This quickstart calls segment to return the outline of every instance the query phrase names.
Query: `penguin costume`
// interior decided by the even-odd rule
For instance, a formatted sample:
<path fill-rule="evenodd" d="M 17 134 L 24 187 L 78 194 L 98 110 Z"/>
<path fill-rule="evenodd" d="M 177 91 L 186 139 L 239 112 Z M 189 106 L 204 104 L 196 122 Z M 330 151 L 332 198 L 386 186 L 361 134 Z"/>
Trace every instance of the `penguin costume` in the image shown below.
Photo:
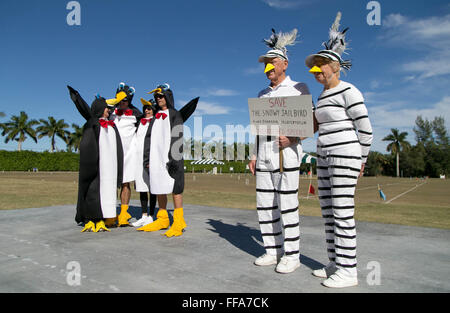
<path fill-rule="evenodd" d="M 136 134 L 136 126 L 139 118 L 142 114 L 132 103 L 132 101 L 135 91 L 134 87 L 130 87 L 121 81 L 116 91 L 116 95 L 123 93 L 127 96 L 121 100 L 129 102 L 127 108 L 123 109 L 120 108 L 121 104 L 120 103 L 111 115 L 111 120 L 113 120 L 116 125 L 120 135 L 121 139 L 124 156 L 123 163 L 123 175 L 121 183 L 122 184 L 121 197 L 121 211 L 118 217 L 118 226 L 124 226 L 129 225 L 128 221 L 131 217 L 128 211 L 129 196 L 128 199 L 123 194 L 124 188 L 130 188 L 125 184 L 127 184 L 135 180 L 136 164 L 136 152 L 134 142 Z M 129 191 L 131 195 L 131 188 Z"/>
<path fill-rule="evenodd" d="M 79 112 L 87 121 L 83 127 L 83 135 L 80 144 L 79 187 L 75 221 L 78 223 L 86 223 L 82 231 L 92 231 L 97 232 L 101 230 L 110 231 L 105 226 L 105 220 L 116 218 L 116 190 L 120 185 L 122 180 L 123 166 L 123 153 L 121 140 L 117 128 L 113 122 L 104 118 L 104 113 L 106 108 L 112 111 L 116 103 L 126 96 L 124 93 L 118 94 L 116 99 L 105 100 L 104 98 L 97 96 L 90 108 L 77 91 L 71 87 L 67 85 L 71 98 Z"/>
<path fill-rule="evenodd" d="M 174 197 L 174 210 L 172 227 L 164 234 L 168 237 L 176 236 L 180 236 L 186 226 L 183 216 L 183 207 L 176 207 L 175 201 L 175 197 L 180 197 L 184 189 L 184 171 L 183 148 L 183 124 L 195 110 L 199 99 L 199 97 L 192 100 L 179 111 L 175 109 L 174 104 L 173 92 L 168 84 L 164 84 L 159 86 L 149 93 L 154 93 L 155 100 L 158 104 L 158 111 L 155 115 L 150 124 L 146 134 L 144 150 L 144 168 L 149 168 L 149 183 L 150 189 L 153 194 L 164 196 L 168 194 L 172 193 Z M 168 228 L 170 224 L 167 210 L 161 202 L 158 195 L 159 208 L 157 215 L 157 219 L 152 223 L 138 229 L 142 231 L 155 231 Z M 161 107 L 159 98 L 165 98 L 165 105 Z"/>
<path fill-rule="evenodd" d="M 149 181 L 149 173 L 148 169 L 143 167 L 144 151 L 144 143 L 147 131 L 151 121 L 154 117 L 157 110 L 156 104 L 153 99 L 147 100 L 140 98 L 143 105 L 142 109 L 143 113 L 138 120 L 135 141 L 136 156 L 135 189 L 139 193 L 140 197 L 142 212 L 142 217 L 131 225 L 135 227 L 141 227 L 153 222 L 153 217 L 156 204 L 156 196 L 150 192 Z M 151 212 L 147 212 L 149 208 Z"/>

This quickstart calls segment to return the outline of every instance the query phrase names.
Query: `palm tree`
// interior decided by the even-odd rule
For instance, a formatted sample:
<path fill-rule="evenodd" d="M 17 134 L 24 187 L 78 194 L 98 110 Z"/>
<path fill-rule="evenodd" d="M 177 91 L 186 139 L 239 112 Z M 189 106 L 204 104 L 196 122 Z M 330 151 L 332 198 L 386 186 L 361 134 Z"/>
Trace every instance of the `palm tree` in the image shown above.
<path fill-rule="evenodd" d="M 56 121 L 55 118 L 50 116 L 47 121 L 43 119 L 40 119 L 41 126 L 39 126 L 36 130 L 39 134 L 38 138 L 43 138 L 41 137 L 48 136 L 51 140 L 51 152 L 54 152 L 56 147 L 55 140 L 56 136 L 62 139 L 67 145 L 68 139 L 70 132 L 66 130 L 64 130 L 70 126 L 66 123 L 65 123 L 63 119 Z"/>
<path fill-rule="evenodd" d="M 408 134 L 407 132 L 401 132 L 400 134 L 398 129 L 392 128 L 391 130 L 391 134 L 390 134 L 381 140 L 386 141 L 390 141 L 390 142 L 387 147 L 387 151 L 392 153 L 396 155 L 396 176 L 399 177 L 399 155 L 400 151 L 404 151 L 409 149 L 410 147 L 410 143 L 404 138 L 406 138 Z"/>
<path fill-rule="evenodd" d="M 81 127 L 76 124 L 72 124 L 72 128 L 74 129 L 74 132 L 70 133 L 68 138 L 67 145 L 68 148 L 71 152 L 73 148 L 74 149 L 76 153 L 79 149 L 79 147 L 83 133 L 83 129 L 82 125 Z"/>
<path fill-rule="evenodd" d="M 36 120 L 28 120 L 28 115 L 23 111 L 21 111 L 19 116 L 12 116 L 10 122 L 2 123 L 0 126 L 3 130 L 1 135 L 6 136 L 5 143 L 7 143 L 11 140 L 14 140 L 18 142 L 18 151 L 22 151 L 22 143 L 27 139 L 27 135 L 31 138 L 37 143 L 36 130 L 32 127 L 40 123 Z"/>

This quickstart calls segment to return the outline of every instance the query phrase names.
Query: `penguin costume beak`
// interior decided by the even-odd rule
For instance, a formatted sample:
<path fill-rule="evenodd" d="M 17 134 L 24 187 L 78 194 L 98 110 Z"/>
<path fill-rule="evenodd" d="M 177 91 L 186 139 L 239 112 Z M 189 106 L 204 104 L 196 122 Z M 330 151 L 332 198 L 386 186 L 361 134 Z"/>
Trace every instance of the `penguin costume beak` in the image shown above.
<path fill-rule="evenodd" d="M 161 88 L 157 88 L 155 89 L 150 92 L 147 93 L 150 94 L 151 94 L 155 92 L 156 93 L 162 93 L 162 89 Z"/>
<path fill-rule="evenodd" d="M 274 66 L 272 63 L 267 63 L 266 67 L 265 68 L 264 73 L 266 73 L 276 68 Z"/>
<path fill-rule="evenodd" d="M 308 71 L 311 73 L 322 73 L 322 71 L 318 66 L 314 66 Z"/>
<path fill-rule="evenodd" d="M 146 105 L 151 106 L 152 104 L 152 103 L 142 98 L 140 98 L 141 102 L 144 106 Z"/>
<path fill-rule="evenodd" d="M 116 94 L 116 98 L 110 99 L 106 99 L 106 104 L 107 102 L 108 106 L 114 106 L 121 102 L 121 101 L 127 97 L 127 95 L 124 91 L 120 91 L 120 92 Z"/>

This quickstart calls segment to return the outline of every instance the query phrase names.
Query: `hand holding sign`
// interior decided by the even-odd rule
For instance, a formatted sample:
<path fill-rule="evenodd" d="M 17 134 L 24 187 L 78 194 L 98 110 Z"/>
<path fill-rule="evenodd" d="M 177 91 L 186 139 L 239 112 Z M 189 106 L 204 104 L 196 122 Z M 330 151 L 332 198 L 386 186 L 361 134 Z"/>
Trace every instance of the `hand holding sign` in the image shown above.
<path fill-rule="evenodd" d="M 313 126 L 312 101 L 312 95 L 301 95 L 301 96 L 257 98 L 252 98 L 248 99 L 251 128 L 252 135 L 274 136 L 279 137 L 278 142 L 280 149 L 280 171 L 283 171 L 282 160 L 282 149 L 290 145 L 300 137 L 314 137 Z"/>

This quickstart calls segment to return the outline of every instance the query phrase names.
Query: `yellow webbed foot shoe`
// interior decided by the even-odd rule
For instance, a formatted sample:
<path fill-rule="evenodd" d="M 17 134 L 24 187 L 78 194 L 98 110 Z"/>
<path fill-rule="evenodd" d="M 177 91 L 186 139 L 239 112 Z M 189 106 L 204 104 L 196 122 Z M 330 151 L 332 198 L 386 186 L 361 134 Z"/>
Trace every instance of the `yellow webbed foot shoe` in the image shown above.
<path fill-rule="evenodd" d="M 174 210 L 174 221 L 172 225 L 169 230 L 166 233 L 162 234 L 168 237 L 181 236 L 183 232 L 184 228 L 188 227 L 187 226 L 184 219 L 183 214 L 183 208 L 178 208 Z"/>
<path fill-rule="evenodd" d="M 117 226 L 117 217 L 115 218 L 106 218 L 104 221 L 106 227 L 113 227 Z"/>
<path fill-rule="evenodd" d="M 170 223 L 168 215 L 167 210 L 159 210 L 157 214 L 157 219 L 153 222 L 137 229 L 139 231 L 143 231 L 148 232 L 157 231 L 162 229 L 166 229 L 169 227 Z"/>
<path fill-rule="evenodd" d="M 127 212 L 128 208 L 128 205 L 121 205 L 121 211 L 118 217 L 118 225 L 119 227 L 123 226 L 127 226 L 130 225 L 128 221 L 131 217 L 131 215 Z"/>
<path fill-rule="evenodd" d="M 96 223 L 95 232 L 103 231 L 107 231 L 110 232 L 110 231 L 105 225 L 104 221 L 102 220 Z"/>
<path fill-rule="evenodd" d="M 81 231 L 82 232 L 91 231 L 95 232 L 96 226 L 95 228 L 95 224 L 91 221 L 87 222 L 89 223 L 86 223 L 84 227 Z"/>

